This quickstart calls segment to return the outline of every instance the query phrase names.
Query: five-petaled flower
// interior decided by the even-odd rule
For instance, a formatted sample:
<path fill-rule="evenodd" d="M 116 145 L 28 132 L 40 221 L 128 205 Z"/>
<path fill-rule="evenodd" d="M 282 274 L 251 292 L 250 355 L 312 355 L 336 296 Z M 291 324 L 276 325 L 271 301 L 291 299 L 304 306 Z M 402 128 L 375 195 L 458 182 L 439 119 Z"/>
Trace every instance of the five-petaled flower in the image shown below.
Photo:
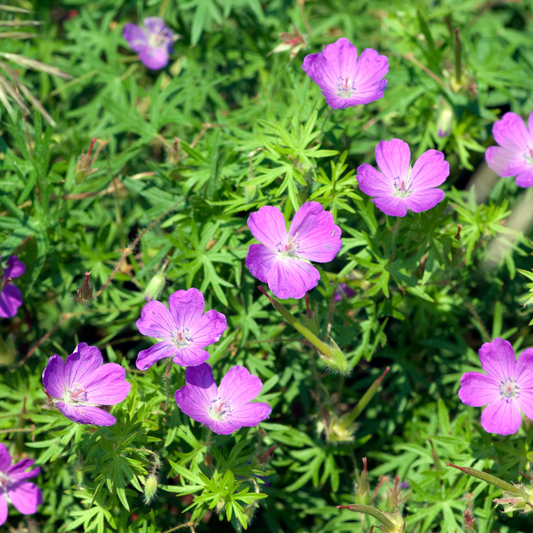
<path fill-rule="evenodd" d="M 186 385 L 175 392 L 175 399 L 180 409 L 194 420 L 203 424 L 217 434 L 228 435 L 243 427 L 253 427 L 269 417 L 272 408 L 266 403 L 252 402 L 261 390 L 262 384 L 259 378 L 250 374 L 246 368 L 239 366 L 232 367 L 223 378 L 218 388 L 215 382 L 210 365 L 206 363 L 199 366 L 187 368 L 185 374 Z"/>
<path fill-rule="evenodd" d="M 10 256 L 5 269 L 1 287 L 0 300 L 0 317 L 5 318 L 9 318 L 15 316 L 19 307 L 21 306 L 23 301 L 21 291 L 10 281 L 23 275 L 26 269 L 26 265 L 18 260 L 17 256 Z"/>
<path fill-rule="evenodd" d="M 257 213 L 252 213 L 248 220 L 248 226 L 252 234 L 261 244 L 251 244 L 245 263 L 253 276 L 266 283 L 275 295 L 282 299 L 293 298 L 298 299 L 303 297 L 306 292 L 316 287 L 320 278 L 320 273 L 309 261 L 325 263 L 333 260 L 342 247 L 340 228 L 335 225 L 332 215 L 316 202 L 307 202 L 299 209 L 294 217 L 288 233 L 283 215 L 277 207 L 269 206 L 261 207 Z"/>
<path fill-rule="evenodd" d="M 506 112 L 502 119 L 496 122 L 493 127 L 493 136 L 499 146 L 489 147 L 486 152 L 486 160 L 489 167 L 502 177 L 511 177 L 516 176 L 516 184 L 521 187 L 533 187 L 533 112 L 529 115 L 528 128 L 520 116 L 511 112 Z"/>
<path fill-rule="evenodd" d="M 151 70 L 158 70 L 167 66 L 169 60 L 169 56 L 173 51 L 173 46 L 174 34 L 165 24 L 163 19 L 158 17 L 150 17 L 143 20 L 144 29 L 132 23 L 127 23 L 124 28 L 123 32 L 123 36 L 130 46 L 132 50 L 139 53 L 139 57 L 142 63 Z"/>
<path fill-rule="evenodd" d="M 388 58 L 371 49 L 365 49 L 358 58 L 356 47 L 347 38 L 340 38 L 336 42 L 325 47 L 322 52 L 309 55 L 305 57 L 302 67 L 308 76 L 319 86 L 329 105 L 335 109 L 343 109 L 351 106 L 367 104 L 383 97 L 387 83 L 387 79 L 381 79 L 388 73 Z"/>
<path fill-rule="evenodd" d="M 6 522 L 8 514 L 8 499 L 15 508 L 21 513 L 25 515 L 33 514 L 37 511 L 37 507 L 42 503 L 42 494 L 41 489 L 27 480 L 40 474 L 40 467 L 27 471 L 35 462 L 29 459 L 25 459 L 13 465 L 11 456 L 5 444 L 0 443 L 0 526 Z"/>
<path fill-rule="evenodd" d="M 511 344 L 507 341 L 497 338 L 490 343 L 485 343 L 479 351 L 481 365 L 486 375 L 479 372 L 467 372 L 462 376 L 459 397 L 464 404 L 478 408 L 489 404 L 484 410 L 481 417 L 481 424 L 487 432 L 505 435 L 516 433 L 522 424 L 521 410 L 529 419 L 533 420 L 533 349 L 527 349 L 521 353 L 517 361 Z"/>
<path fill-rule="evenodd" d="M 421 155 L 411 169 L 410 164 L 411 156 L 408 144 L 397 138 L 390 141 L 381 141 L 376 147 L 375 152 L 377 164 L 381 172 L 368 164 L 363 164 L 357 168 L 359 187 L 364 193 L 373 197 L 372 201 L 385 215 L 404 217 L 409 209 L 416 213 L 426 211 L 432 208 L 445 198 L 445 192 L 437 188 L 445 181 L 449 174 L 449 164 L 444 159 L 444 153 L 431 149 Z"/>
<path fill-rule="evenodd" d="M 142 310 L 141 317 L 136 324 L 142 334 L 161 340 L 157 344 L 139 353 L 136 363 L 137 369 L 146 370 L 159 360 L 165 358 L 173 358 L 174 363 L 183 366 L 196 366 L 202 364 L 209 358 L 209 353 L 203 348 L 218 341 L 227 327 L 226 317 L 213 309 L 203 314 L 205 305 L 204 298 L 201 292 L 194 288 L 185 291 L 180 290 L 172 294 L 169 299 L 169 310 L 159 301 L 154 300 L 145 305 Z"/>
<path fill-rule="evenodd" d="M 106 411 L 97 407 L 101 405 L 114 405 L 123 401 L 129 393 L 131 386 L 125 379 L 126 370 L 118 364 L 114 363 L 103 364 L 103 358 L 99 349 L 86 343 L 80 343 L 72 354 L 68 356 L 64 364 L 62 358 L 58 355 L 52 356 L 43 372 L 43 381 L 47 394 L 56 399 L 56 405 L 63 415 L 72 421 L 83 424 L 92 424 L 100 426 L 110 426 L 116 424 L 116 418 Z"/>

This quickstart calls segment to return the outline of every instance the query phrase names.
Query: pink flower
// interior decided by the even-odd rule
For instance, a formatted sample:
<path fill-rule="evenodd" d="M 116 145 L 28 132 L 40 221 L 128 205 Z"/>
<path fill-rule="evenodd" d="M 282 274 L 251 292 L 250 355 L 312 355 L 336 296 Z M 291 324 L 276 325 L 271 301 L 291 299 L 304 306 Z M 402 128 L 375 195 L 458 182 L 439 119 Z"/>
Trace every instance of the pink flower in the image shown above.
<path fill-rule="evenodd" d="M 267 403 L 251 402 L 261 392 L 262 384 L 259 378 L 250 374 L 246 368 L 239 366 L 232 367 L 223 378 L 219 388 L 215 383 L 210 365 L 205 363 L 198 366 L 187 368 L 185 374 L 186 385 L 175 393 L 175 399 L 180 409 L 194 420 L 203 424 L 217 434 L 228 435 L 243 427 L 253 427 L 269 417 L 272 408 Z"/>
<path fill-rule="evenodd" d="M 253 276 L 266 283 L 275 295 L 282 299 L 293 298 L 298 299 L 303 297 L 306 292 L 317 286 L 320 276 L 318 270 L 310 264 L 310 261 L 325 263 L 333 260 L 342 247 L 340 228 L 335 225 L 332 215 L 316 202 L 307 202 L 295 214 L 288 233 L 283 215 L 278 208 L 271 206 L 264 206 L 256 213 L 252 213 L 247 222 L 252 235 L 263 244 L 251 244 L 245 263 Z"/>
<path fill-rule="evenodd" d="M 142 334 L 161 340 L 150 348 L 139 353 L 136 363 L 137 368 L 145 371 L 159 360 L 165 358 L 173 358 L 173 362 L 182 366 L 196 366 L 202 364 L 209 358 L 209 354 L 204 348 L 218 341 L 227 327 L 226 317 L 214 309 L 204 313 L 205 302 L 202 293 L 194 287 L 186 291 L 181 290 L 172 294 L 169 299 L 169 310 L 164 304 L 155 300 L 150 302 L 143 307 L 141 317 L 136 323 L 137 327 Z"/>
<path fill-rule="evenodd" d="M 375 152 L 377 164 L 381 172 L 370 165 L 363 164 L 357 168 L 359 187 L 364 193 L 373 197 L 372 201 L 385 215 L 402 217 L 406 215 L 408 209 L 416 213 L 426 211 L 432 208 L 445 198 L 445 192 L 435 187 L 444 183 L 449 174 L 449 165 L 444 159 L 444 154 L 436 150 L 429 150 L 420 156 L 411 169 L 410 164 L 411 156 L 409 146 L 403 141 L 396 138 L 389 141 L 381 141 L 376 147 Z"/>
<path fill-rule="evenodd" d="M 302 67 L 308 76 L 319 86 L 329 105 L 335 109 L 343 109 L 347 107 L 369 103 L 382 98 L 387 84 L 387 80 L 381 79 L 388 73 L 388 57 L 380 55 L 376 50 L 366 48 L 358 58 L 356 47 L 346 38 L 340 38 L 336 42 L 325 47 L 322 52 L 306 56 Z"/>
<path fill-rule="evenodd" d="M 22 514 L 27 515 L 36 513 L 38 507 L 42 502 L 42 494 L 41 489 L 27 480 L 40 474 L 40 468 L 36 468 L 27 472 L 27 469 L 33 465 L 34 461 L 29 459 L 25 459 L 13 465 L 11 456 L 5 444 L 0 443 L 0 526 L 6 522 L 8 514 L 8 499 L 17 510 Z"/>
<path fill-rule="evenodd" d="M 504 117 L 493 125 L 493 136 L 499 146 L 489 147 L 486 152 L 486 160 L 489 167 L 502 177 L 516 177 L 516 184 L 521 187 L 533 187 L 533 112 L 529 115 L 528 128 L 520 116 L 512 112 L 504 113 Z"/>
<path fill-rule="evenodd" d="M 477 407 L 488 405 L 483 412 L 481 418 L 481 424 L 487 432 L 505 435 L 516 433 L 519 429 L 522 422 L 521 411 L 533 421 L 533 349 L 527 349 L 521 353 L 517 361 L 512 347 L 510 343 L 497 337 L 493 342 L 484 344 L 479 351 L 481 366 L 487 375 L 477 372 L 467 372 L 462 376 L 459 397 L 463 403 L 470 406 Z"/>
<path fill-rule="evenodd" d="M 151 70 L 158 70 L 167 66 L 169 59 L 169 54 L 173 52 L 172 44 L 174 35 L 172 31 L 165 25 L 164 20 L 158 17 L 151 17 L 144 19 L 144 29 L 132 23 L 127 23 L 124 28 L 123 32 L 123 36 L 130 46 L 132 50 L 139 53 L 139 57 L 142 63 Z"/>
<path fill-rule="evenodd" d="M 12 283 L 8 280 L 17 278 L 23 275 L 26 270 L 26 265 L 18 260 L 17 256 L 10 256 L 7 262 L 7 265 L 4 271 L 4 276 L 2 282 L 0 297 L 0 317 L 5 318 L 9 318 L 15 316 L 19 307 L 22 305 L 23 301 L 21 291 Z"/>
<path fill-rule="evenodd" d="M 103 358 L 99 349 L 86 343 L 80 343 L 72 354 L 68 356 L 64 364 L 62 358 L 58 355 L 52 356 L 43 372 L 42 379 L 47 393 L 56 399 L 56 405 L 63 415 L 72 421 L 82 424 L 92 424 L 100 426 L 110 426 L 116 424 L 116 418 L 97 406 L 104 405 L 114 405 L 123 401 L 129 393 L 131 386 L 125 379 L 126 373 L 125 369 L 119 365 L 114 363 L 103 364 Z"/>

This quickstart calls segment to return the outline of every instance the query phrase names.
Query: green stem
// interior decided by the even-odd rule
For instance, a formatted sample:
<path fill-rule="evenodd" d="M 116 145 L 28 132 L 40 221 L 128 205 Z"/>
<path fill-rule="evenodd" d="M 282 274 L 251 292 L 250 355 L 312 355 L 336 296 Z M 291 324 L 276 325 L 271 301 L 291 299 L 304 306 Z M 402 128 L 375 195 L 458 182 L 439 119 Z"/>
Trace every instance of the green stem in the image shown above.
<path fill-rule="evenodd" d="M 461 467 L 450 463 L 446 463 L 446 465 L 457 469 L 461 471 L 466 474 L 484 481 L 497 487 L 501 489 L 514 494 L 521 495 L 521 492 L 519 488 L 498 478 L 494 476 L 478 470 L 471 468 L 465 467 Z"/>
<path fill-rule="evenodd" d="M 456 81 L 459 85 L 462 76 L 461 53 L 461 44 L 459 38 L 459 28 L 456 28 L 455 31 L 454 45 L 455 61 L 455 75 Z"/>
<path fill-rule="evenodd" d="M 394 531 L 396 528 L 396 526 L 383 512 L 376 508 L 368 505 L 360 504 L 352 504 L 354 505 L 341 506 L 337 506 L 337 509 L 347 509 L 351 511 L 367 514 L 372 516 L 378 520 L 383 524 L 387 531 Z"/>

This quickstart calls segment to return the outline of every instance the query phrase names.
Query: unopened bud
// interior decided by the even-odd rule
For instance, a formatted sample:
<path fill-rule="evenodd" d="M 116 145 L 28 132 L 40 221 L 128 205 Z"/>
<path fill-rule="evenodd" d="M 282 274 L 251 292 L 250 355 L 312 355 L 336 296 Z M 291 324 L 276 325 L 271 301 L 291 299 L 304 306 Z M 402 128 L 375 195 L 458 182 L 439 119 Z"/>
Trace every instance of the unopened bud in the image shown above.
<path fill-rule="evenodd" d="M 106 145 L 108 141 L 102 141 L 95 137 L 92 140 L 87 154 L 82 153 L 78 160 L 74 175 L 74 179 L 77 184 L 81 184 L 87 177 L 97 171 L 99 168 L 92 168 L 102 148 Z M 92 160 L 91 157 L 91 152 L 96 142 L 98 142 L 98 146 Z"/>
<path fill-rule="evenodd" d="M 91 271 L 85 273 L 85 278 L 81 287 L 76 290 L 76 296 L 72 298 L 75 301 L 82 304 L 88 303 L 92 299 L 93 293 L 93 287 L 90 282 L 90 277 Z"/>
<path fill-rule="evenodd" d="M 450 133 L 452 127 L 453 119 L 453 111 L 448 106 L 444 106 L 441 110 L 439 115 L 437 124 L 438 126 L 438 135 L 442 138 L 447 137 Z"/>
<path fill-rule="evenodd" d="M 243 509 L 243 513 L 245 517 L 247 524 L 250 524 L 253 519 L 254 515 L 255 515 L 256 507 L 255 503 L 253 504 L 248 505 Z"/>
<path fill-rule="evenodd" d="M 368 479 L 367 461 L 366 457 L 362 458 L 363 464 L 363 470 L 360 477 L 359 483 L 356 490 L 356 503 L 368 504 L 371 500 L 370 487 Z"/>
<path fill-rule="evenodd" d="M 520 484 L 514 488 L 519 490 L 519 495 L 516 492 L 504 491 L 501 498 L 497 498 L 492 501 L 498 505 L 503 505 L 503 512 L 507 513 L 518 512 L 526 514 L 533 511 L 533 489 Z"/>
<path fill-rule="evenodd" d="M 324 365 L 331 369 L 339 372 L 342 374 L 349 374 L 350 367 L 348 361 L 346 357 L 334 340 L 330 338 L 329 351 L 325 353 L 319 352 L 320 358 Z"/>
<path fill-rule="evenodd" d="M 162 293 L 165 287 L 166 279 L 164 275 L 160 273 L 158 273 L 151 279 L 147 286 L 145 293 L 145 297 L 147 302 L 154 300 L 158 300 Z"/>
<path fill-rule="evenodd" d="M 145 504 L 149 504 L 155 496 L 158 488 L 158 482 L 157 478 L 155 474 L 150 474 L 146 479 L 144 489 L 144 498 Z"/>
<path fill-rule="evenodd" d="M 275 47 L 272 51 L 267 54 L 267 56 L 274 53 L 278 53 L 286 51 L 290 51 L 290 60 L 291 62 L 301 49 L 307 46 L 307 43 L 304 37 L 298 30 L 294 25 L 293 28 L 294 32 L 288 32 L 280 33 L 279 36 L 282 41 L 280 44 Z"/>

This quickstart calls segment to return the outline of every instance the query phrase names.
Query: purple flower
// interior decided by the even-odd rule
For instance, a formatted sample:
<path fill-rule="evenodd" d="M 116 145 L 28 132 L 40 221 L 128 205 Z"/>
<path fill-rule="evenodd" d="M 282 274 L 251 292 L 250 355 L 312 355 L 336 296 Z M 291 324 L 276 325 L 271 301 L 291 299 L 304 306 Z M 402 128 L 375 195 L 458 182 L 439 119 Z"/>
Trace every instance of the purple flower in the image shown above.
<path fill-rule="evenodd" d="M 334 297 L 334 301 L 342 301 L 343 299 L 343 295 L 345 295 L 347 299 L 348 298 L 355 296 L 356 292 L 346 284 L 344 283 L 338 283 L 337 287 L 335 290 Z M 333 281 L 329 284 L 333 286 Z"/>
<path fill-rule="evenodd" d="M 64 364 L 62 358 L 58 355 L 52 356 L 43 372 L 43 381 L 47 394 L 56 399 L 56 405 L 63 415 L 72 421 L 83 424 L 92 424 L 100 426 L 109 426 L 116 424 L 116 418 L 97 406 L 102 405 L 114 405 L 123 401 L 129 393 L 131 386 L 125 379 L 126 372 L 124 368 L 114 363 L 103 364 L 103 358 L 99 349 L 86 343 L 80 343 L 72 354 L 68 356 Z"/>
<path fill-rule="evenodd" d="M 239 366 L 232 367 L 223 378 L 219 388 L 215 383 L 210 365 L 206 363 L 199 366 L 186 368 L 185 377 L 186 385 L 175 393 L 175 399 L 180 409 L 194 420 L 203 424 L 217 434 L 228 435 L 243 427 L 253 427 L 269 417 L 272 408 L 267 403 L 250 403 L 259 393 L 262 387 L 261 381 L 258 377 L 251 375 L 246 368 Z"/>
<path fill-rule="evenodd" d="M 42 503 L 42 494 L 41 489 L 27 480 L 40 474 L 40 468 L 36 468 L 27 472 L 25 471 L 34 464 L 34 460 L 25 459 L 11 466 L 12 460 L 11 456 L 5 444 L 0 443 L 0 526 L 6 522 L 8 514 L 8 504 L 7 497 L 18 511 L 25 515 L 33 514 L 37 511 L 37 507 Z"/>
<path fill-rule="evenodd" d="M 516 176 L 516 184 L 521 187 L 533 187 L 533 112 L 529 115 L 528 128 L 520 116 L 511 112 L 506 112 L 502 119 L 496 122 L 493 127 L 493 136 L 499 146 L 489 147 L 486 152 L 486 160 L 489 167 L 501 177 L 511 177 Z"/>
<path fill-rule="evenodd" d="M 172 42 L 174 34 L 165 24 L 163 19 L 158 17 L 150 17 L 143 20 L 145 29 L 131 23 L 127 23 L 124 27 L 123 36 L 130 46 L 132 50 L 139 53 L 139 57 L 142 63 L 151 70 L 158 70 L 167 66 L 169 58 L 169 54 L 173 52 Z"/>
<path fill-rule="evenodd" d="M 370 103 L 383 97 L 388 80 L 381 79 L 388 73 L 388 58 L 379 54 L 375 49 L 365 49 L 358 59 L 356 47 L 346 38 L 340 38 L 337 42 L 326 46 L 322 52 L 306 56 L 302 68 L 311 79 L 319 86 L 329 105 L 335 109 L 342 109 L 352 106 Z"/>
<path fill-rule="evenodd" d="M 205 362 L 209 357 L 209 353 L 203 348 L 218 341 L 227 327 L 226 317 L 213 309 L 203 314 L 205 305 L 204 298 L 201 292 L 194 288 L 185 291 L 180 290 L 172 294 L 169 299 L 169 310 L 159 301 L 151 301 L 142 308 L 141 318 L 135 323 L 142 334 L 161 340 L 157 344 L 139 353 L 136 363 L 137 369 L 146 370 L 159 360 L 165 358 L 173 358 L 174 363 L 183 366 L 197 366 Z"/>
<path fill-rule="evenodd" d="M 363 164 L 357 168 L 359 187 L 365 194 L 375 197 L 372 201 L 385 215 L 402 217 L 406 215 L 408 209 L 416 213 L 426 211 L 432 208 L 444 199 L 445 193 L 436 187 L 442 184 L 449 175 L 449 165 L 444 159 L 444 154 L 436 150 L 428 150 L 420 156 L 411 169 L 410 164 L 411 156 L 409 146 L 403 141 L 396 138 L 389 141 L 381 141 L 376 147 L 375 151 L 377 164 L 381 172 L 370 165 Z"/>
<path fill-rule="evenodd" d="M 320 276 L 318 270 L 310 264 L 310 261 L 325 263 L 333 260 L 342 247 L 340 228 L 335 225 L 332 215 L 316 202 L 307 202 L 295 214 L 288 233 L 283 215 L 278 208 L 271 206 L 261 207 L 257 213 L 252 213 L 248 220 L 248 226 L 252 234 L 261 244 L 251 244 L 245 263 L 253 276 L 266 283 L 275 295 L 282 299 L 293 298 L 298 299 L 303 297 L 306 292 L 317 286 Z"/>
<path fill-rule="evenodd" d="M 26 269 L 26 265 L 18 260 L 17 256 L 10 256 L 7 262 L 2 283 L 0 297 L 0 317 L 5 318 L 14 317 L 17 313 L 18 308 L 23 304 L 22 295 L 20 290 L 8 280 L 17 278 L 23 275 Z"/>
<path fill-rule="evenodd" d="M 466 372 L 461 379 L 461 387 L 458 394 L 462 402 L 469 406 L 478 407 L 488 405 L 482 413 L 481 424 L 487 432 L 505 435 L 516 433 L 520 428 L 522 420 L 521 410 L 529 419 L 533 420 L 533 348 L 525 349 L 516 361 L 515 354 L 510 343 L 497 337 L 492 343 L 485 343 L 479 351 L 479 355 L 482 368 L 487 375 L 477 372 Z"/>

